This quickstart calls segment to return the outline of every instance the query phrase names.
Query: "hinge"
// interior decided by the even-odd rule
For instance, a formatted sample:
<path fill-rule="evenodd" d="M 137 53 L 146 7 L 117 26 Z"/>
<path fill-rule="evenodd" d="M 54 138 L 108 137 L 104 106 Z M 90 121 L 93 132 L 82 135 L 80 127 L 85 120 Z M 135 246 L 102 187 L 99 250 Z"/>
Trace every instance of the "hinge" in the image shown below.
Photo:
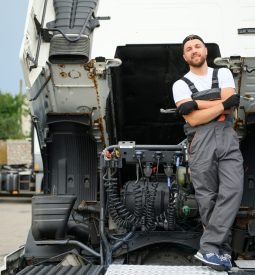
<path fill-rule="evenodd" d="M 47 29 L 42 28 L 41 24 L 38 20 L 36 16 L 34 16 L 34 20 L 37 31 L 37 34 L 40 35 L 41 35 L 41 36 L 43 40 L 43 41 L 48 42 L 50 42 L 52 37 L 54 36 L 48 32 L 50 31 Z"/>

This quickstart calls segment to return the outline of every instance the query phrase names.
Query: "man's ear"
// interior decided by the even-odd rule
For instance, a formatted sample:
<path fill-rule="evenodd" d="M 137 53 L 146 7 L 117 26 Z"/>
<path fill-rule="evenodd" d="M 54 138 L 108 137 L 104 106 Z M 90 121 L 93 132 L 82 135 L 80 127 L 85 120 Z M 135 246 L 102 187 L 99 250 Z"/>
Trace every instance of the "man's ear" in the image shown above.
<path fill-rule="evenodd" d="M 186 58 L 184 54 L 183 53 L 183 57 L 186 63 Z"/>
<path fill-rule="evenodd" d="M 206 56 L 208 56 L 208 50 L 206 46 L 205 48 L 206 52 Z"/>

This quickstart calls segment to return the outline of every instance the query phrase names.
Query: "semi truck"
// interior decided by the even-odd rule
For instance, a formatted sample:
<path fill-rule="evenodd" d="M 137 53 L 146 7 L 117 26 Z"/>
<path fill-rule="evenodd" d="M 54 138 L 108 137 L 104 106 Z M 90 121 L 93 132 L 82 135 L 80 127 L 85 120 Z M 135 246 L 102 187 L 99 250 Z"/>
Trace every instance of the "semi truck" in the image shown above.
<path fill-rule="evenodd" d="M 233 126 L 237 132 L 244 161 L 244 191 L 241 205 L 232 228 L 232 243 L 234 266 L 230 271 L 222 271 L 221 274 L 255 274 L 255 119 L 255 3 L 251 0 L 195 0 L 145 0 L 103 0 L 29 0 L 25 30 L 20 55 L 33 122 L 38 138 L 44 167 L 43 194 L 32 197 L 32 218 L 31 227 L 24 245 L 5 257 L 5 262 L 1 274 L 195 274 L 218 274 L 214 270 L 202 265 L 193 256 L 199 248 L 199 241 L 203 231 L 189 168 L 187 145 L 183 130 L 185 120 L 176 114 L 172 93 L 172 84 L 186 73 L 188 68 L 183 59 L 181 44 L 184 37 L 194 33 L 204 38 L 208 51 L 208 64 L 212 67 L 228 67 L 234 76 L 237 92 L 240 96 L 240 106 L 236 111 Z"/>
<path fill-rule="evenodd" d="M 43 177 L 43 165 L 40 150 L 38 139 L 34 128 L 32 133 L 31 138 L 27 139 L 5 140 L 0 140 L 0 194 L 3 196 L 31 196 L 34 194 L 38 194 L 42 193 L 43 183 L 42 185 Z"/>
<path fill-rule="evenodd" d="M 29 195 L 33 194 L 35 190 L 35 186 L 32 178 L 32 149 L 31 140 L 19 139 L 21 140 L 1 140 L 0 143 L 0 195 Z"/>

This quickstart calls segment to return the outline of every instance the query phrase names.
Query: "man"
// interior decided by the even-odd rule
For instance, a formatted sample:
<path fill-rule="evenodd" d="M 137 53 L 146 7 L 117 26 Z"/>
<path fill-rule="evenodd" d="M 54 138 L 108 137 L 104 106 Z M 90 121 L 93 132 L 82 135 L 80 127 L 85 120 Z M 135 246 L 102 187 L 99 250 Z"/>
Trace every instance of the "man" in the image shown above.
<path fill-rule="evenodd" d="M 239 105 L 240 100 L 239 95 L 235 94 L 235 86 L 233 77 L 230 71 L 226 68 L 214 69 L 207 66 L 207 49 L 202 38 L 196 35 L 190 35 L 183 40 L 183 57 L 189 66 L 190 70 L 183 78 L 175 82 L 173 86 L 173 94 L 178 113 L 183 116 L 186 121 L 184 129 L 188 141 L 189 159 L 192 180 L 194 187 L 204 231 L 200 240 L 200 248 L 195 257 L 216 270 L 228 270 L 232 267 L 231 258 L 231 228 L 239 208 L 242 196 L 243 184 L 243 160 L 239 147 L 239 143 L 237 135 L 233 128 L 233 119 L 232 115 L 233 109 Z"/>

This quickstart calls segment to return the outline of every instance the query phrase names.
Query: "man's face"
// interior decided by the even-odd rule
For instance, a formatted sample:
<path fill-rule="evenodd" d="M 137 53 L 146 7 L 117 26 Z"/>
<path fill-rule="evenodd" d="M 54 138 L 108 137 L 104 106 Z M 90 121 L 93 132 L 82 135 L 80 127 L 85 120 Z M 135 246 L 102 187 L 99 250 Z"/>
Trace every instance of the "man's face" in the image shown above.
<path fill-rule="evenodd" d="M 186 62 L 191 66 L 199 68 L 200 67 L 206 62 L 207 56 L 207 49 L 203 43 L 198 39 L 194 39 L 186 42 L 183 49 L 183 56 Z"/>

